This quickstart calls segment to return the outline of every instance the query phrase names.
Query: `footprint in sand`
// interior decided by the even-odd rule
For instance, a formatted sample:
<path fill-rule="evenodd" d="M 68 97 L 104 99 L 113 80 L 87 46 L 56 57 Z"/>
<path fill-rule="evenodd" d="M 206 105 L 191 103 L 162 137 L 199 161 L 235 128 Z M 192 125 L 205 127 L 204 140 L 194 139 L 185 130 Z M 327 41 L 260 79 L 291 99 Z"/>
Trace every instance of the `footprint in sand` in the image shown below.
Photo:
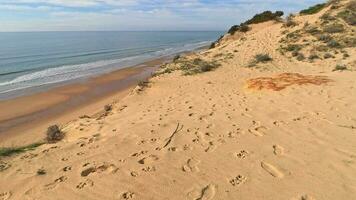
<path fill-rule="evenodd" d="M 195 190 L 189 193 L 188 192 L 188 197 L 194 200 L 212 200 L 214 197 L 216 193 L 216 190 L 217 186 L 213 184 L 209 184 L 201 190 L 199 191 Z"/>
<path fill-rule="evenodd" d="M 258 127 L 257 127 L 253 129 L 248 129 L 248 131 L 252 134 L 256 136 L 259 136 L 260 137 L 265 135 L 267 130 L 268 129 L 264 126 L 260 126 Z"/>
<path fill-rule="evenodd" d="M 138 163 L 142 164 L 146 164 L 151 163 L 155 161 L 159 160 L 159 157 L 155 155 L 151 155 L 149 156 L 139 160 Z"/>
<path fill-rule="evenodd" d="M 274 166 L 270 164 L 265 162 L 261 162 L 261 167 L 267 172 L 274 177 L 279 178 L 283 178 L 284 176 L 285 175 Z"/>
<path fill-rule="evenodd" d="M 199 160 L 193 159 L 195 158 L 192 158 L 188 159 L 186 164 L 184 166 L 183 164 L 182 170 L 185 172 L 199 172 L 199 170 L 198 166 L 201 161 Z"/>
<path fill-rule="evenodd" d="M 208 148 L 205 149 L 205 152 L 209 153 L 215 151 L 217 148 L 217 146 L 215 142 L 211 141 L 210 140 Z"/>
<path fill-rule="evenodd" d="M 63 176 L 60 177 L 55 180 L 53 180 L 55 181 L 44 186 L 45 188 L 45 190 L 50 190 L 54 189 L 61 183 L 66 181 L 67 179 L 67 177 Z"/>
<path fill-rule="evenodd" d="M 290 200 L 315 200 L 315 198 L 314 198 L 309 195 L 301 195 L 303 196 L 293 198 Z"/>
<path fill-rule="evenodd" d="M 274 153 L 276 155 L 283 155 L 284 153 L 284 148 L 278 145 L 273 145 Z"/>
<path fill-rule="evenodd" d="M 88 176 L 93 173 L 101 173 L 105 172 L 110 173 L 115 173 L 119 170 L 118 169 L 115 165 L 111 164 L 105 164 L 95 167 L 90 167 L 86 169 L 81 172 L 81 176 L 84 177 Z"/>
<path fill-rule="evenodd" d="M 11 165 L 5 162 L 1 161 L 0 162 L 0 172 L 4 171 L 9 168 L 11 167 Z"/>
<path fill-rule="evenodd" d="M 92 180 L 88 179 L 87 178 L 84 182 L 80 182 L 76 187 L 78 189 L 82 189 L 86 187 L 90 187 L 94 186 L 94 182 Z"/>
<path fill-rule="evenodd" d="M 135 197 L 135 193 L 131 192 L 126 192 L 121 195 L 121 199 L 125 200 L 132 199 Z"/>
<path fill-rule="evenodd" d="M 6 200 L 10 199 L 10 198 L 12 195 L 13 194 L 9 191 L 7 192 L 0 192 L 0 200 Z"/>
<path fill-rule="evenodd" d="M 246 177 L 242 175 L 239 175 L 234 178 L 229 180 L 229 183 L 233 186 L 239 186 L 247 181 L 247 178 Z"/>
<path fill-rule="evenodd" d="M 236 153 L 236 157 L 240 159 L 243 159 L 247 157 L 249 153 L 249 152 L 245 150 L 241 150 L 239 153 Z"/>

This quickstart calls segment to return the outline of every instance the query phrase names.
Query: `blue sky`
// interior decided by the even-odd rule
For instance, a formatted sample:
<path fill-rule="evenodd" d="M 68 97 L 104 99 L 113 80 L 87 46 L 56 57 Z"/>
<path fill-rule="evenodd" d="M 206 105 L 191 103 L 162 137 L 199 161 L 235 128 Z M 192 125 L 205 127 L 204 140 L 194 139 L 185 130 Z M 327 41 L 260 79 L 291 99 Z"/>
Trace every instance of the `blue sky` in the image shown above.
<path fill-rule="evenodd" d="M 0 0 L 0 31 L 73 31 L 96 30 L 227 30 L 232 24 L 237 24 L 249 18 L 258 12 L 266 10 L 281 10 L 287 13 L 294 12 L 317 3 L 324 2 L 323 0 Z"/>

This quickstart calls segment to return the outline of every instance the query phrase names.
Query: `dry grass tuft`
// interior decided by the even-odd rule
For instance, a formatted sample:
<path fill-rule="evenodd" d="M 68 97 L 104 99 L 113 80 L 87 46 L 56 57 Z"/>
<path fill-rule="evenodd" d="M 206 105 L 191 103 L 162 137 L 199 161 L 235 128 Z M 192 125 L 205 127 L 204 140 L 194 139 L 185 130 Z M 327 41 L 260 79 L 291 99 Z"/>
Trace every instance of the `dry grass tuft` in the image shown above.
<path fill-rule="evenodd" d="M 275 77 L 262 77 L 251 79 L 247 81 L 247 85 L 248 89 L 261 90 L 265 89 L 269 90 L 278 91 L 282 90 L 290 86 L 297 85 L 320 85 L 328 83 L 333 81 L 324 76 L 320 76 L 304 75 L 296 73 L 282 73 L 284 74 L 280 74 Z"/>

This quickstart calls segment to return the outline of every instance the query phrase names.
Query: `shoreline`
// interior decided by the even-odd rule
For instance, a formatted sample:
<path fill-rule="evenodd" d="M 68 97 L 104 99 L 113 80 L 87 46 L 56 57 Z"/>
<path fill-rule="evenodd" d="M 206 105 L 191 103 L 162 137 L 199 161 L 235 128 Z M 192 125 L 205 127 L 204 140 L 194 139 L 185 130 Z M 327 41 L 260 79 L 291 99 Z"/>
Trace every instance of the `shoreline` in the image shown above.
<path fill-rule="evenodd" d="M 24 96 L 17 97 L 12 99 L 0 101 L 0 110 L 3 110 L 0 114 L 0 144 L 3 146 L 15 146 L 20 144 L 29 143 L 44 137 L 45 132 L 48 126 L 55 124 L 66 124 L 82 115 L 89 115 L 102 111 L 104 106 L 127 96 L 132 89 L 141 81 L 150 78 L 153 72 L 162 64 L 172 59 L 172 56 L 166 56 L 129 67 L 111 72 L 64 85 L 52 88 L 47 90 Z M 28 105 L 31 101 L 31 106 Z"/>

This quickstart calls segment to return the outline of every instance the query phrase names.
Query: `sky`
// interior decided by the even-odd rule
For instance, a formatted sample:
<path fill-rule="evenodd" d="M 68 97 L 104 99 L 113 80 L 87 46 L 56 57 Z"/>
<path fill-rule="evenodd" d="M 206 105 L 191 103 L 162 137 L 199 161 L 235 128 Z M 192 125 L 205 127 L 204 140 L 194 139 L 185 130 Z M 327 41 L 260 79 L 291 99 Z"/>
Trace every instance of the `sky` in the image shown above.
<path fill-rule="evenodd" d="M 226 30 L 232 25 L 237 24 L 250 18 L 255 14 L 267 10 L 281 10 L 287 13 L 296 12 L 302 9 L 324 1 L 322 0 L 0 0 L 0 32 L 33 31 L 110 31 L 162 31 L 191 30 L 196 31 L 219 30 Z"/>

